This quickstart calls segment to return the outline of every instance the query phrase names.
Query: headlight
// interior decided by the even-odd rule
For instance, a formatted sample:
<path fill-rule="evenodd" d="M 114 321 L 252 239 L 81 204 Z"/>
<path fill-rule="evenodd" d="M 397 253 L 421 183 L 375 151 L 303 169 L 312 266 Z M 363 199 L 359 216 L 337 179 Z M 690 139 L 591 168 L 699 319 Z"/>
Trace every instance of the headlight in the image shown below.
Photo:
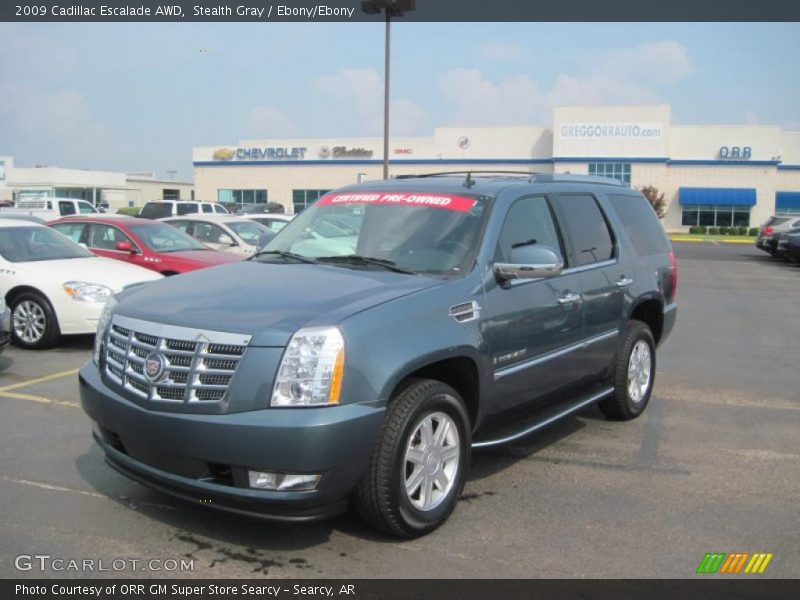
<path fill-rule="evenodd" d="M 64 291 L 74 300 L 92 302 L 102 302 L 112 295 L 113 291 L 106 286 L 98 284 L 75 281 L 71 281 L 63 284 Z"/>
<path fill-rule="evenodd" d="M 110 295 L 106 300 L 105 304 L 99 317 L 97 330 L 94 342 L 93 355 L 94 364 L 99 365 L 101 351 L 106 333 L 111 321 L 112 311 L 113 307 L 117 304 L 116 296 Z"/>
<path fill-rule="evenodd" d="M 279 368 L 271 399 L 271 406 L 295 407 L 338 404 L 341 387 L 344 364 L 344 338 L 337 327 L 312 327 L 302 329 L 294 334 L 287 347 Z"/>

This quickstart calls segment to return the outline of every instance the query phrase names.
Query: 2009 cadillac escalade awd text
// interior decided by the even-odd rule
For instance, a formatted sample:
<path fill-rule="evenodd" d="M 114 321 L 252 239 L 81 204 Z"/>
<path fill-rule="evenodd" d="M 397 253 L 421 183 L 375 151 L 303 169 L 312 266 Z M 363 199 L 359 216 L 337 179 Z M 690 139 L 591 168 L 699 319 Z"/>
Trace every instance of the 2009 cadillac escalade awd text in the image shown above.
<path fill-rule="evenodd" d="M 129 288 L 107 303 L 99 324 L 93 359 L 79 372 L 82 403 L 110 466 L 145 485 L 210 507 L 282 520 L 310 520 L 342 512 L 351 498 L 367 523 L 404 538 L 424 534 L 441 524 L 453 510 L 468 473 L 471 450 L 517 439 L 595 402 L 610 419 L 629 420 L 644 412 L 654 385 L 656 346 L 668 336 L 675 322 L 676 267 L 673 252 L 655 213 L 641 194 L 611 180 L 567 175 L 439 175 L 361 184 L 327 194 L 287 225 L 260 253 L 248 260 Z"/>

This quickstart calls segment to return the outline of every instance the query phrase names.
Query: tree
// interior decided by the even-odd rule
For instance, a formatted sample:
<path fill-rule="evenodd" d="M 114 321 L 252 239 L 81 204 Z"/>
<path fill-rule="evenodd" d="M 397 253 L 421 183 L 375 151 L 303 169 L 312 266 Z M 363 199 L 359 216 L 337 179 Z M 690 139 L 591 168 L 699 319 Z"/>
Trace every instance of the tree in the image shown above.
<path fill-rule="evenodd" d="M 641 192 L 652 206 L 659 219 L 663 219 L 666 213 L 666 209 L 667 205 L 664 192 L 659 194 L 658 189 L 651 185 L 649 185 L 642 188 Z"/>

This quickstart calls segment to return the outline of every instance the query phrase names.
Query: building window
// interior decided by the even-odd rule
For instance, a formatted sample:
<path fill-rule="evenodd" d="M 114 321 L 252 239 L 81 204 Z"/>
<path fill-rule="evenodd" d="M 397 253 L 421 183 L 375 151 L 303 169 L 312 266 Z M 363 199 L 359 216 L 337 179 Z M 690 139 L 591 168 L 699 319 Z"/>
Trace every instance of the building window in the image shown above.
<path fill-rule="evenodd" d="M 310 205 L 317 201 L 322 196 L 329 192 L 331 190 L 293 190 L 292 194 L 294 214 L 298 214 Z"/>
<path fill-rule="evenodd" d="M 682 207 L 682 226 L 689 226 L 730 227 L 730 226 L 741 227 L 749 227 L 750 223 L 750 211 L 751 207 L 747 206 L 711 205 L 687 205 Z"/>
<path fill-rule="evenodd" d="M 778 207 L 775 211 L 776 214 L 796 215 L 800 215 L 800 207 Z"/>
<path fill-rule="evenodd" d="M 180 200 L 180 193 L 178 189 L 168 189 L 164 188 L 166 189 L 162 189 L 162 200 Z"/>
<path fill-rule="evenodd" d="M 589 175 L 594 175 L 602 177 L 606 177 L 616 179 L 630 185 L 631 177 L 631 163 L 599 162 L 596 163 L 589 163 L 588 168 Z"/>
<path fill-rule="evenodd" d="M 222 204 L 236 203 L 240 205 L 249 204 L 266 204 L 268 199 L 268 191 L 265 189 L 241 189 L 237 190 L 225 189 L 218 189 L 218 196 L 217 201 Z"/>

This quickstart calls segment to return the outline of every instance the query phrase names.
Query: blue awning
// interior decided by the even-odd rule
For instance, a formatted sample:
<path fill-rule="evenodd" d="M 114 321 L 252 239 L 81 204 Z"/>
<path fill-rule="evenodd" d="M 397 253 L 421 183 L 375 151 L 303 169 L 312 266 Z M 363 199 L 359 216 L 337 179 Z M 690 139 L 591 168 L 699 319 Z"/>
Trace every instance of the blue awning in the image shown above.
<path fill-rule="evenodd" d="M 794 192 L 780 191 L 776 193 L 776 197 L 775 204 L 776 210 L 780 209 L 787 210 L 800 210 L 800 192 Z"/>
<path fill-rule="evenodd" d="M 679 203 L 682 205 L 716 205 L 739 206 L 754 206 L 756 203 L 756 190 L 748 188 L 687 188 L 683 187 L 679 189 Z"/>

